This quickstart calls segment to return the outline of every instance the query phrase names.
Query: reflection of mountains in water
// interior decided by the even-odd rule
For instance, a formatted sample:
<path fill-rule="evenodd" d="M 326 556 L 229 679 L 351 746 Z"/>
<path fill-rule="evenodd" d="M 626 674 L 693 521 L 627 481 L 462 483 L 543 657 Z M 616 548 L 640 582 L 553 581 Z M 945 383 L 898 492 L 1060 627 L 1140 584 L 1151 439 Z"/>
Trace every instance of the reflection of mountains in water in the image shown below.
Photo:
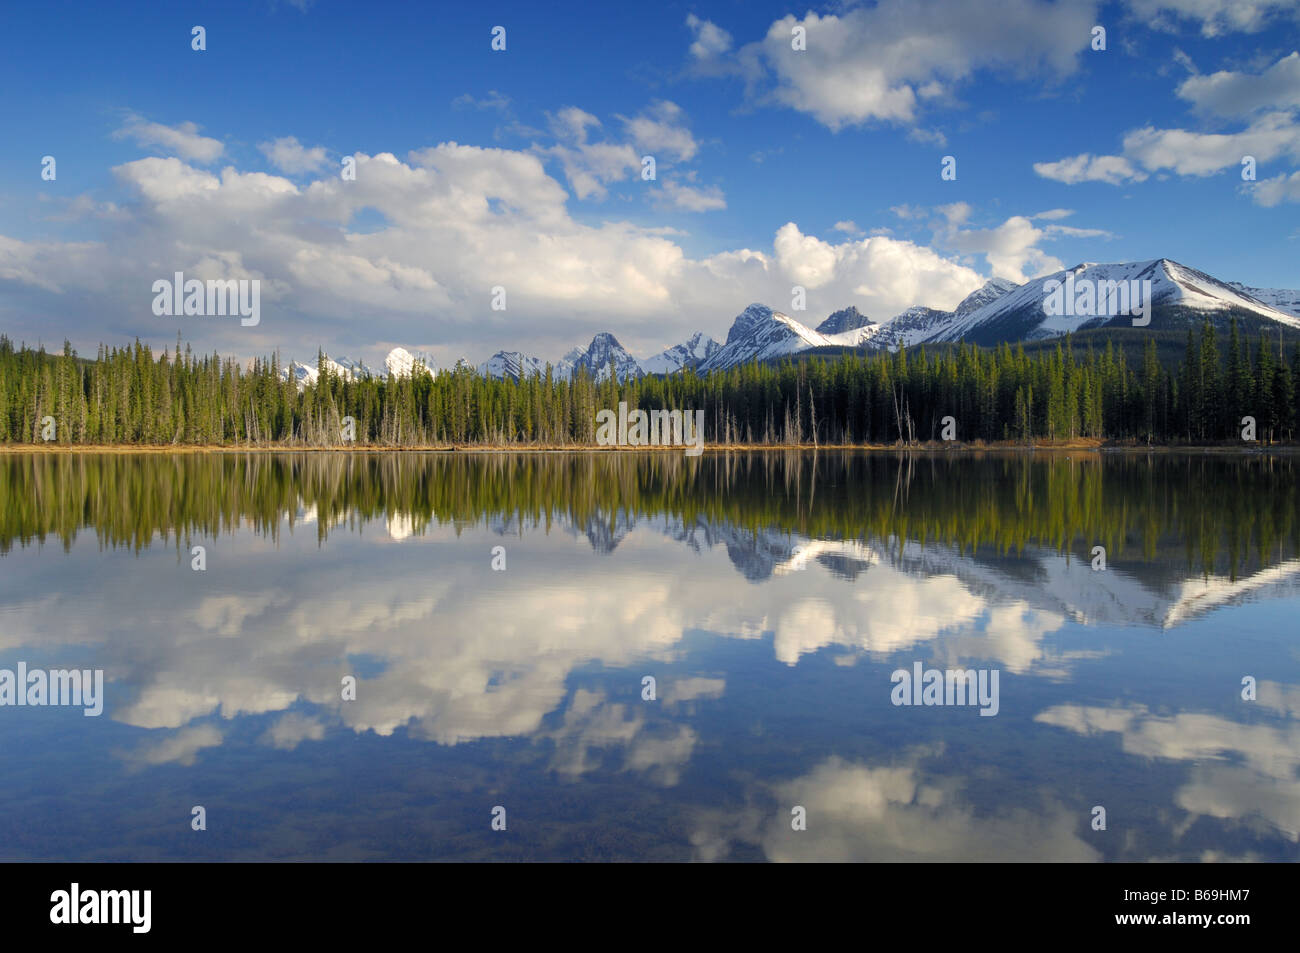
<path fill-rule="evenodd" d="M 1059 614 L 1085 625 L 1140 625 L 1170 629 L 1224 606 L 1255 600 L 1300 595 L 1300 559 L 1289 559 L 1234 578 L 1216 574 L 1189 575 L 1168 562 L 1125 561 L 1095 572 L 1090 554 L 1062 553 L 1043 547 L 1029 547 L 1013 557 L 982 550 L 964 553 L 951 546 L 890 538 L 870 541 L 811 539 L 777 529 L 755 531 L 701 518 L 691 523 L 665 516 L 636 519 L 622 511 L 589 516 L 579 525 L 560 517 L 560 528 L 577 537 L 585 537 L 597 554 L 609 555 L 635 530 L 659 532 L 701 554 L 718 547 L 724 548 L 730 562 L 745 579 L 756 583 L 817 569 L 853 583 L 873 565 L 882 564 L 916 577 L 953 576 L 974 594 L 993 604 L 1018 603 Z M 513 518 L 492 520 L 491 531 L 503 536 L 538 530 L 538 524 Z"/>
<path fill-rule="evenodd" d="M 1128 562 L 1109 564 L 1104 571 L 1093 571 L 1089 555 L 1065 554 L 1039 547 L 1029 547 L 1013 559 L 979 551 L 964 555 L 949 546 L 906 543 L 899 557 L 900 540 L 892 539 L 877 555 L 904 571 L 918 576 L 953 575 L 971 590 L 993 602 L 1021 601 L 1035 608 L 1057 612 L 1085 625 L 1144 625 L 1170 628 L 1198 617 L 1214 608 L 1258 598 L 1276 598 L 1300 594 L 1300 560 L 1292 559 L 1234 579 L 1217 575 L 1190 576 L 1167 563 Z"/>
<path fill-rule="evenodd" d="M 432 526 L 449 526 L 457 533 L 484 528 L 504 536 L 553 529 L 585 538 L 597 553 L 612 554 L 638 526 L 649 526 L 699 553 L 722 547 L 741 576 L 756 583 L 807 568 L 870 585 L 871 567 L 882 562 L 909 573 L 953 576 L 975 591 L 1022 599 L 1083 619 L 1171 626 L 1215 605 L 1289 590 L 1300 549 L 1300 460 L 1284 454 L 898 454 L 820 451 L 709 454 L 691 460 L 676 454 L 359 454 L 67 455 L 13 454 L 0 457 L 0 553 L 55 537 L 69 547 L 88 526 L 103 546 L 143 549 L 238 531 L 277 537 L 282 533 L 314 532 L 324 546 L 332 534 L 358 532 L 376 522 L 393 542 L 421 536 Z M 1110 568 L 1093 573 L 1089 553 L 1104 545 Z"/>
<path fill-rule="evenodd" d="M 500 536 L 521 536 L 529 532 L 544 531 L 549 523 L 555 523 L 565 531 L 576 537 L 585 537 L 595 552 L 604 555 L 612 554 L 618 546 L 633 530 L 637 523 L 637 519 L 625 511 L 616 511 L 608 513 L 593 513 L 578 521 L 563 514 L 545 520 L 516 513 L 491 517 L 487 522 L 488 531 Z"/>
<path fill-rule="evenodd" d="M 810 539 L 776 529 L 755 531 L 700 519 L 693 523 L 662 517 L 632 520 L 623 514 L 588 519 L 583 526 L 564 526 L 576 536 L 585 536 L 594 551 L 608 556 L 635 529 L 662 533 L 700 554 L 721 546 L 738 573 L 755 583 L 817 569 L 849 582 L 857 581 L 872 565 L 882 564 L 916 577 L 953 576 L 974 594 L 993 604 L 1018 603 L 1062 615 L 1086 625 L 1141 625 L 1170 629 L 1224 606 L 1256 600 L 1300 595 L 1300 559 L 1288 559 L 1234 578 L 1216 574 L 1189 575 L 1170 563 L 1129 561 L 1093 571 L 1090 554 L 1064 553 L 1041 547 L 1029 547 L 1013 557 L 982 550 L 964 553 L 951 546 L 890 538 L 870 541 Z M 498 531 L 516 535 L 519 529 L 502 523 Z"/>

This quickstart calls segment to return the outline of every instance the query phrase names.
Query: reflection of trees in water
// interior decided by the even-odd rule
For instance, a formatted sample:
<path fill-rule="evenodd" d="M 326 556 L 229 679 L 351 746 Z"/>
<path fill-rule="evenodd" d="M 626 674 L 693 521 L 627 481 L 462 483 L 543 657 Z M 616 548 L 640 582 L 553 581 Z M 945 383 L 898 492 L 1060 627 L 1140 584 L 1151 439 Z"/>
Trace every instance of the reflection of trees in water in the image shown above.
<path fill-rule="evenodd" d="M 1029 545 L 1084 552 L 1100 543 L 1113 560 L 1184 557 L 1189 566 L 1231 574 L 1286 558 L 1300 549 L 1298 465 L 1292 458 L 1263 455 L 1151 455 L 903 454 L 779 451 L 704 455 L 607 453 L 285 453 L 6 455 L 0 457 L 0 551 L 53 537 L 69 546 L 80 529 L 93 528 L 102 545 L 142 548 L 160 537 L 179 545 L 192 536 L 215 536 L 241 526 L 274 537 L 304 509 L 314 513 L 321 540 L 335 527 L 400 516 L 415 534 L 432 522 L 461 526 L 485 523 L 547 528 L 556 520 L 579 526 L 624 524 L 640 516 L 666 516 L 687 523 L 720 523 L 754 533 L 773 530 L 834 539 L 892 538 L 1013 554 Z"/>

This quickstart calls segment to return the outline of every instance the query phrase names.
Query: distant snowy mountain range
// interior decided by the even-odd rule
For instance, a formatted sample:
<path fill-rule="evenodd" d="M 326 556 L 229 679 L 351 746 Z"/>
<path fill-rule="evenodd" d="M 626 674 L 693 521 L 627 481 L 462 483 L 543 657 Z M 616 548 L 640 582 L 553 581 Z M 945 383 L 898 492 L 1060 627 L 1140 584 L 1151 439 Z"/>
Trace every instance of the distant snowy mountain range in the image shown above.
<path fill-rule="evenodd" d="M 575 347 L 553 363 L 512 349 L 499 351 L 476 368 L 481 375 L 513 379 L 545 374 L 548 363 L 555 378 L 569 379 L 582 368 L 593 379 L 605 381 L 613 370 L 619 381 L 692 369 L 704 373 L 795 354 L 815 348 L 857 348 L 878 351 L 935 343 L 965 341 L 981 345 L 1037 340 L 1104 326 L 1132 326 L 1131 314 L 1099 314 L 1082 307 L 1051 314 L 1043 306 L 1051 281 L 1070 289 L 1105 287 L 1111 282 L 1143 291 L 1142 301 L 1150 303 L 1150 329 L 1180 328 L 1205 316 L 1224 316 L 1230 312 L 1271 324 L 1300 329 L 1300 290 L 1252 288 L 1235 282 L 1227 283 L 1166 258 L 1151 261 L 1107 264 L 1087 263 L 1019 285 L 994 277 L 950 311 L 916 305 L 882 322 L 874 322 L 852 305 L 834 312 L 814 328 L 763 304 L 751 304 L 735 318 L 723 344 L 700 332 L 652 357 L 636 360 L 609 331 L 596 334 L 588 345 Z M 440 369 L 431 356 L 397 347 L 386 356 L 384 374 L 390 378 L 408 376 L 421 370 L 436 374 Z M 377 375 L 359 360 L 324 358 L 332 372 L 350 380 Z M 303 387 L 317 379 L 318 366 L 294 361 L 281 372 Z M 462 357 L 455 367 L 473 367 Z"/>
<path fill-rule="evenodd" d="M 389 377 L 399 377 L 410 376 L 420 366 L 432 373 L 437 371 L 436 362 L 427 354 L 410 352 L 403 348 L 398 347 L 391 350 L 385 358 L 385 374 Z M 333 374 L 345 379 L 362 379 L 376 376 L 373 370 L 362 362 L 343 357 L 336 359 L 324 356 L 324 363 Z M 307 364 L 297 361 L 293 361 L 280 372 L 286 378 L 293 377 L 301 388 L 315 382 L 319 374 L 319 364 Z"/>

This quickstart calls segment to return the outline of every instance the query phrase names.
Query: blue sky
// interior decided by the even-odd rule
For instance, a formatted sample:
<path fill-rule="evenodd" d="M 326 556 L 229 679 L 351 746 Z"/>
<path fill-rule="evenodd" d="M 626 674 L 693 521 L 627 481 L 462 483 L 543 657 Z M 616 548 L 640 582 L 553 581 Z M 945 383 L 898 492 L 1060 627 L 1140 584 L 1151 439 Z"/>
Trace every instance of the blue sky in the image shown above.
<path fill-rule="evenodd" d="M 792 7 L 773 3 L 531 4 L 286 3 L 281 0 L 207 5 L 53 3 L 9 8 L 1 25 L 0 332 L 55 347 L 67 336 L 82 353 L 137 337 L 159 344 L 185 339 L 245 358 L 274 351 L 309 360 L 318 348 L 375 362 L 393 345 L 477 361 L 506 346 L 552 358 L 606 328 L 642 357 L 702 330 L 722 339 L 735 314 L 756 299 L 790 312 L 792 286 L 807 288 L 809 325 L 850 303 L 880 321 L 915 303 L 948 308 L 993 275 L 1020 281 L 1080 262 L 1170 257 L 1219 277 L 1261 287 L 1300 287 L 1300 4 L 1295 0 L 1135 0 L 1105 4 L 1035 0 L 905 0 Z M 153 315 L 151 283 L 179 271 L 196 278 L 247 277 L 262 280 L 262 322 Z M 1257 157 L 1256 181 L 1242 181 L 1242 156 Z M 340 179 L 345 156 L 357 157 L 357 181 Z M 940 179 L 942 157 L 956 158 L 956 180 Z M 1106 27 L 1106 50 L 1091 50 L 1093 26 Z M 191 49 L 192 26 L 205 27 L 206 50 Z M 489 307 L 496 286 L 508 290 L 504 312 Z M 505 26 L 506 50 L 490 49 L 495 25 Z M 655 156 L 655 180 L 641 178 L 643 155 Z M 45 155 L 56 158 L 56 179 L 40 176 Z M 791 49 L 794 28 L 803 27 L 807 49 Z"/>

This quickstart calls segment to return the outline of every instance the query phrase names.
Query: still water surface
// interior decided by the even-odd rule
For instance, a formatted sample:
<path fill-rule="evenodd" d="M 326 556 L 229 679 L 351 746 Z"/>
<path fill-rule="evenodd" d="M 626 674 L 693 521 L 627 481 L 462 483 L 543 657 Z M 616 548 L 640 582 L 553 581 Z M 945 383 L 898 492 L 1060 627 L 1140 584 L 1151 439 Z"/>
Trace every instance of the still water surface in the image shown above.
<path fill-rule="evenodd" d="M 1300 860 L 1300 460 L 1259 456 L 899 455 L 812 452 L 684 456 L 617 454 L 360 454 L 0 455 L 0 669 L 103 669 L 105 702 L 99 718 L 72 707 L 0 706 L 0 859 L 157 860 Z M 997 715 L 971 705 L 894 705 L 892 673 L 926 669 L 998 672 Z M 207 830 L 191 830 L 193 806 L 205 807 Z M 356 700 L 342 699 L 344 676 L 356 677 Z M 493 808 L 505 808 L 506 831 L 492 830 Z M 193 547 L 205 547 L 206 570 L 195 572 Z M 792 830 L 794 808 L 803 807 L 807 830 Z"/>

